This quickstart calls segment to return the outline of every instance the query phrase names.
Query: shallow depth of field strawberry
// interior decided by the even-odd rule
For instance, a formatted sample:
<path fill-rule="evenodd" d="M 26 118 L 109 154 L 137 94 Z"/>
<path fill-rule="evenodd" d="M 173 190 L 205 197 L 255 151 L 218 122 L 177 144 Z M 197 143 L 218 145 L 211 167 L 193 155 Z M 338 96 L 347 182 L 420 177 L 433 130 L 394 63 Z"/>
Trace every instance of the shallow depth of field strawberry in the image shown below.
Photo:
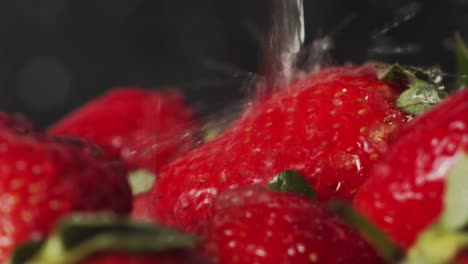
<path fill-rule="evenodd" d="M 31 239 L 41 239 L 47 236 L 61 218 L 73 212 L 79 212 L 91 214 L 103 211 L 109 211 L 124 215 L 129 213 L 132 207 L 131 191 L 127 181 L 124 166 L 119 162 L 115 162 L 93 144 L 77 139 L 59 138 L 48 135 L 35 128 L 33 124 L 24 119 L 2 113 L 0 123 L 0 144 L 3 148 L 0 152 L 0 209 L 0 235 L 2 242 L 0 246 L 0 262 L 4 262 L 9 255 L 16 246 Z"/>
<path fill-rule="evenodd" d="M 0 263 L 19 264 L 312 264 L 459 264 L 468 263 L 468 201 L 465 192 L 468 187 L 468 88 L 468 51 L 460 37 L 456 38 L 458 74 L 454 84 L 442 79 L 445 74 L 437 67 L 423 68 L 394 63 L 370 62 L 359 65 L 309 65 L 307 56 L 314 53 L 304 47 L 302 0 L 284 1 L 277 0 L 264 77 L 258 77 L 257 91 L 232 123 L 203 139 L 204 120 L 190 107 L 181 91 L 130 87 L 114 88 L 86 103 L 44 131 L 38 128 L 27 117 L 0 112 Z M 135 185 L 134 178 L 143 180 Z"/>
<path fill-rule="evenodd" d="M 406 116 L 394 105 L 399 88 L 378 80 L 375 71 L 371 66 L 329 68 L 298 81 L 248 108 L 234 124 L 219 136 L 202 146 L 188 153 L 167 166 L 159 174 L 150 195 L 150 210 L 157 221 L 176 226 L 186 230 L 191 230 L 213 213 L 213 201 L 221 192 L 240 186 L 254 184 L 265 184 L 276 174 L 287 169 L 294 169 L 303 175 L 317 192 L 320 200 L 327 200 L 335 197 L 351 199 L 361 184 L 367 177 L 368 170 L 377 159 L 386 152 L 388 142 L 394 133 L 406 120 Z"/>
<path fill-rule="evenodd" d="M 145 169 L 155 174 L 165 164 L 191 149 L 196 144 L 199 121 L 196 115 L 185 102 L 184 95 L 176 89 L 156 91 L 135 87 L 121 87 L 113 89 L 107 93 L 89 102 L 77 109 L 49 128 L 48 132 L 53 135 L 71 137 L 77 137 L 87 140 L 96 144 L 104 150 L 113 158 L 121 160 L 129 170 Z"/>

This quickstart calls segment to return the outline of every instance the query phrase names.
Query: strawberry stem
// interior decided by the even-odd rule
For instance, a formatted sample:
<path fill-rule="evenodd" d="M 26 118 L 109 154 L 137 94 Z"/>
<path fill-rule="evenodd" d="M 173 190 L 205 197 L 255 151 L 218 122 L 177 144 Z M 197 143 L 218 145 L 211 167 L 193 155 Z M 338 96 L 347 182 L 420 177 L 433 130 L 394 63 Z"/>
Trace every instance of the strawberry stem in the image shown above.
<path fill-rule="evenodd" d="M 41 240 L 37 241 L 31 241 L 24 244 L 16 248 L 16 249 L 11 256 L 9 261 L 6 263 L 13 264 L 22 264 L 26 263 L 29 259 L 33 258 L 33 256 L 37 254 L 43 245 L 44 245 L 45 241 Z"/>
<path fill-rule="evenodd" d="M 375 248 L 380 255 L 389 263 L 395 263 L 401 260 L 404 256 L 404 252 L 392 241 L 379 229 L 370 222 L 356 211 L 352 207 L 346 203 L 341 201 L 334 201 L 330 203 L 330 209 L 340 217 L 345 220 L 345 222 L 352 226 L 362 233 L 370 242 Z"/>

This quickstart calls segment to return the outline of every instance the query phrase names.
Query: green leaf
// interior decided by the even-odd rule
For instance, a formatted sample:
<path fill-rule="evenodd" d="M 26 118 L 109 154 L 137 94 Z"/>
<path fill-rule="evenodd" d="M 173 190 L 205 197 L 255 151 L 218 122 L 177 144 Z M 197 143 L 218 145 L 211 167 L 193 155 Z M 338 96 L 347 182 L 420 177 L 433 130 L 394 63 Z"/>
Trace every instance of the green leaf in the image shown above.
<path fill-rule="evenodd" d="M 26 263 L 26 261 L 34 256 L 41 248 L 44 244 L 44 241 L 40 240 L 42 241 L 34 241 L 28 242 L 16 248 L 9 260 L 8 263 L 11 264 L 22 264 Z"/>
<path fill-rule="evenodd" d="M 445 230 L 456 230 L 465 227 L 468 223 L 468 196 L 466 192 L 468 185 L 468 153 L 462 153 L 446 179 L 446 183 L 444 199 L 444 209 L 441 218 L 441 224 Z"/>
<path fill-rule="evenodd" d="M 134 171 L 133 171 L 128 175 L 128 179 L 132 192 L 134 196 L 139 194 L 144 193 L 150 190 L 156 178 L 155 174 L 149 171 L 143 169 L 139 169 Z"/>
<path fill-rule="evenodd" d="M 96 253 L 109 251 L 140 252 L 161 252 L 174 250 L 191 248 L 195 246 L 196 239 L 191 235 L 180 232 L 176 230 L 160 227 L 145 223 L 133 222 L 126 218 L 119 217 L 108 214 L 96 216 L 75 215 L 63 221 L 52 235 L 32 257 L 30 251 L 21 250 L 30 258 L 22 257 L 18 257 L 21 252 L 15 254 L 17 260 L 21 260 L 23 264 L 55 263 L 53 264 L 77 263 Z"/>
<path fill-rule="evenodd" d="M 404 256 L 403 251 L 384 234 L 384 233 L 346 203 L 341 201 L 334 201 L 330 203 L 330 209 L 340 217 L 347 223 L 356 229 L 364 235 L 370 242 L 381 256 L 389 263 L 395 263 L 401 260 Z"/>
<path fill-rule="evenodd" d="M 276 175 L 269 183 L 267 187 L 273 190 L 281 192 L 292 192 L 300 194 L 315 199 L 316 197 L 316 193 L 310 185 L 304 178 L 304 177 L 297 172 L 293 170 L 285 170 Z"/>
<path fill-rule="evenodd" d="M 423 69 L 409 66 L 400 66 L 399 64 L 395 64 L 390 66 L 380 79 L 387 82 L 397 83 L 406 87 L 397 100 L 396 104 L 398 108 L 407 113 L 413 115 L 418 115 L 424 112 L 444 99 L 447 95 L 445 88 L 441 83 L 442 79 L 442 73 L 440 69 L 434 68 Z"/>
<path fill-rule="evenodd" d="M 457 74 L 455 83 L 454 87 L 453 87 L 455 91 L 464 88 L 468 86 L 468 50 L 464 42 L 459 33 L 455 33 L 455 42 L 456 70 Z"/>

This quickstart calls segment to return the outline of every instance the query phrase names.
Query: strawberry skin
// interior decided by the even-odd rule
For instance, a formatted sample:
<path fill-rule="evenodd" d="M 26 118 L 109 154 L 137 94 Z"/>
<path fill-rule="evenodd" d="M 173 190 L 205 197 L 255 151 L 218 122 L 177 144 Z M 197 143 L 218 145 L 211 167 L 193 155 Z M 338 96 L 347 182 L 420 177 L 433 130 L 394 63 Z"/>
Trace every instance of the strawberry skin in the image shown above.
<path fill-rule="evenodd" d="M 213 199 L 225 189 L 256 183 L 267 183 L 275 174 L 288 169 L 296 170 L 305 177 L 317 192 L 319 199 L 325 200 L 334 197 L 350 199 L 367 175 L 369 168 L 387 149 L 387 141 L 398 127 L 406 121 L 406 117 L 393 105 L 397 93 L 388 85 L 378 80 L 372 67 L 350 67 L 328 68 L 327 69 L 298 81 L 248 108 L 243 114 L 226 132 L 202 146 L 192 151 L 165 167 L 158 176 L 151 193 L 152 213 L 156 220 L 190 231 L 199 223 L 213 213 Z"/>
<path fill-rule="evenodd" d="M 29 118 L 20 114 L 8 114 L 4 112 L 0 112 L 0 127 L 3 127 L 7 129 L 12 130 L 20 134 L 27 134 L 36 133 L 40 131 L 33 123 Z"/>
<path fill-rule="evenodd" d="M 116 88 L 106 94 L 87 103 L 70 114 L 49 129 L 50 133 L 54 135 L 80 137 L 96 144 L 115 158 L 122 158 L 128 169 L 134 169 L 143 168 L 156 173 L 160 167 L 176 157 L 192 148 L 195 141 L 192 133 L 198 125 L 198 119 L 188 107 L 182 94 L 176 90 L 166 91 L 152 91 L 139 88 Z"/>
<path fill-rule="evenodd" d="M 225 192 L 219 196 L 216 206 L 216 214 L 201 226 L 200 231 L 203 237 L 201 250 L 208 255 L 212 256 L 216 263 L 230 264 L 241 263 L 256 263 L 260 264 L 279 263 L 287 264 L 334 263 L 383 263 L 383 261 L 360 235 L 326 210 L 321 204 L 303 196 L 291 193 L 282 193 L 269 190 L 261 186 L 248 186 Z"/>
<path fill-rule="evenodd" d="M 110 162 L 94 147 L 81 141 L 55 138 L 40 134 L 21 134 L 14 129 L 1 128 L 0 133 L 0 235 L 2 243 L 0 243 L 0 262 L 4 261 L 14 246 L 31 239 L 37 239 L 47 235 L 58 219 L 73 211 L 92 212 L 102 210 L 108 210 L 121 214 L 128 213 L 131 209 L 131 192 L 124 173 L 124 168 L 117 163 Z"/>
<path fill-rule="evenodd" d="M 113 252 L 115 253 L 105 253 L 92 257 L 84 261 L 80 264 L 198 264 L 209 263 L 196 256 L 190 252 L 186 251 L 176 251 L 174 252 L 170 252 L 155 254 L 136 254 Z"/>
<path fill-rule="evenodd" d="M 468 152 L 468 90 L 463 90 L 452 95 L 440 104 L 424 114 L 415 119 L 402 129 L 382 161 L 377 164 L 371 172 L 368 180 L 363 184 L 355 197 L 354 202 L 355 207 L 384 231 L 393 239 L 403 247 L 408 248 L 415 240 L 418 233 L 434 221 L 441 212 L 443 195 L 445 184 L 445 178 L 457 158 L 457 154 L 461 151 Z"/>
<path fill-rule="evenodd" d="M 151 219 L 148 206 L 149 193 L 142 193 L 133 196 L 133 208 L 131 214 L 132 218 L 137 220 L 146 221 L 146 220 L 150 221 Z"/>

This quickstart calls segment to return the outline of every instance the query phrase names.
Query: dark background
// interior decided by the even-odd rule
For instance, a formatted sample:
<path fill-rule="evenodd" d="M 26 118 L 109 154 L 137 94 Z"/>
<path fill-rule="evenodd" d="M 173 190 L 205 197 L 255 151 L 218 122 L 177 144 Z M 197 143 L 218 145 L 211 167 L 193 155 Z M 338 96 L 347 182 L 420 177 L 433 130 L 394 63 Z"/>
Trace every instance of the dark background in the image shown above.
<path fill-rule="evenodd" d="M 190 102 L 202 112 L 209 113 L 220 111 L 249 92 L 244 88 L 250 74 L 262 71 L 262 49 L 261 40 L 265 37 L 270 19 L 271 0 L 95 0 L 20 0 L 12 1 L 0 0 L 0 109 L 11 112 L 23 112 L 40 124 L 46 126 L 94 96 L 114 86 L 134 85 L 148 87 L 178 86 L 188 94 Z M 346 0 L 305 0 L 307 43 L 330 36 L 334 45 L 329 49 L 330 64 L 359 63 L 372 59 L 428 66 L 436 64 L 442 66 L 449 79 L 453 77 L 452 37 L 455 30 L 468 35 L 468 0 L 431 1 L 375 0 L 350 1 Z"/>

